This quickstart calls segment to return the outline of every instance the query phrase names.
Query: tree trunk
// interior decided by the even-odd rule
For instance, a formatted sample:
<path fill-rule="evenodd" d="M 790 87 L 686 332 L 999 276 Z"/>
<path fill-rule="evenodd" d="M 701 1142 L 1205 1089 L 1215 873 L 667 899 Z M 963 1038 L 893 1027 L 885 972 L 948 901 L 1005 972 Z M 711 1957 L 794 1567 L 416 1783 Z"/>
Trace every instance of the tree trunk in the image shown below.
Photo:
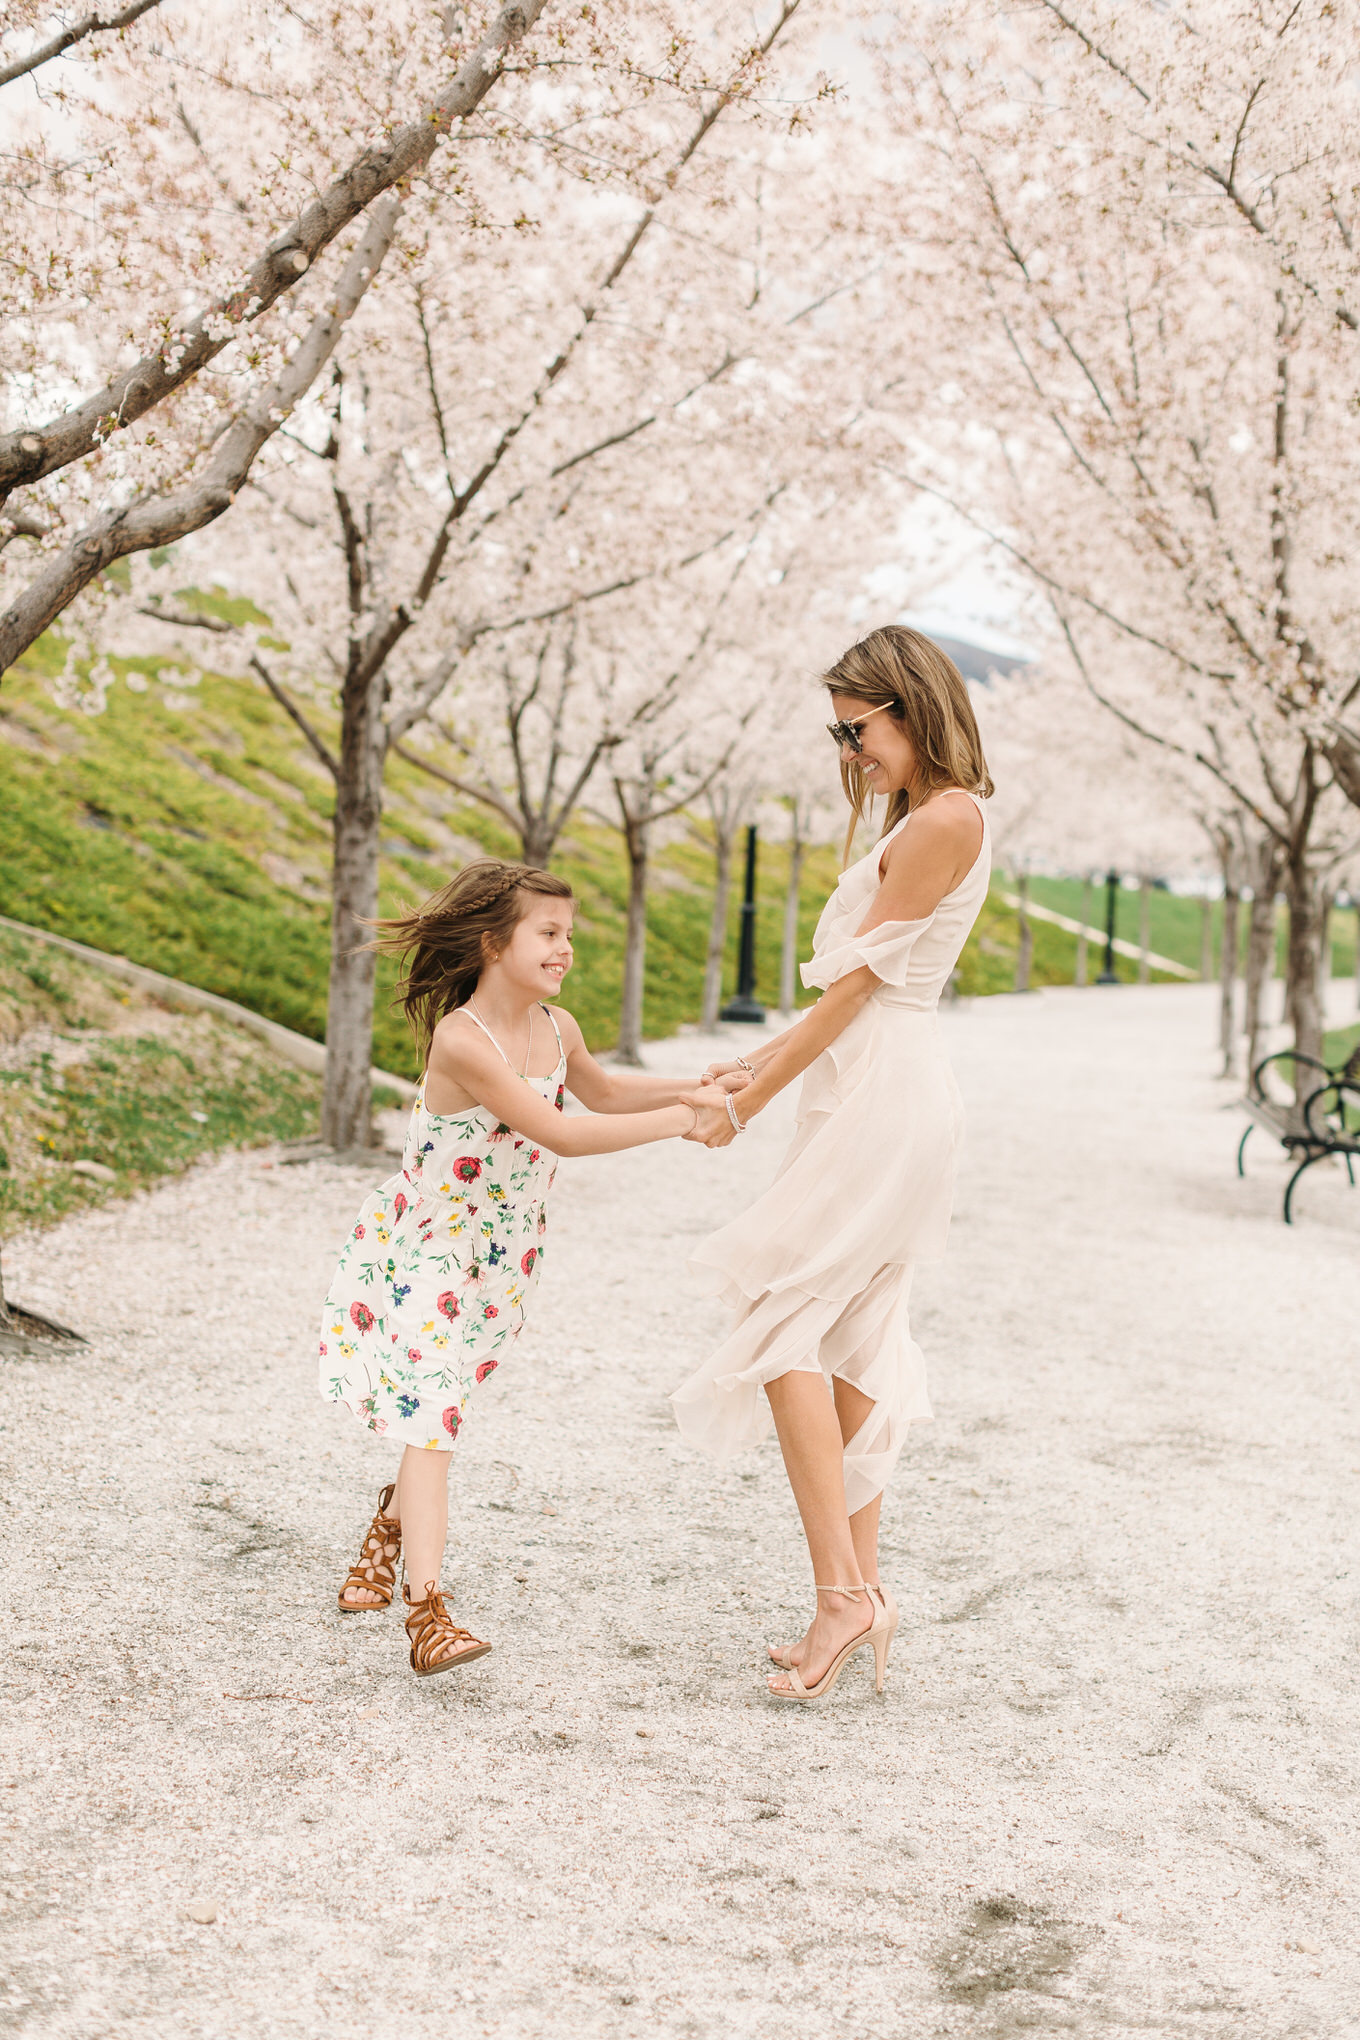
<path fill-rule="evenodd" d="M 801 876 L 806 846 L 799 831 L 796 813 L 792 822 L 789 848 L 790 860 L 785 899 L 781 952 L 780 981 L 780 1010 L 783 1015 L 792 1016 L 795 1010 L 798 960 L 798 931 L 801 896 Z"/>
<path fill-rule="evenodd" d="M 378 880 L 386 734 L 382 713 L 384 682 L 380 672 L 365 685 L 351 675 L 342 693 L 342 728 L 333 830 L 332 933 L 322 1119 L 322 1140 L 336 1149 L 366 1148 L 371 1142 L 372 1025 L 376 966 L 371 924 L 378 914 Z"/>
<path fill-rule="evenodd" d="M 1017 992 L 1027 992 L 1030 986 L 1033 946 L 1033 934 L 1028 912 L 1029 890 L 1029 873 L 1025 871 L 1017 875 L 1019 937 L 1013 989 Z"/>
<path fill-rule="evenodd" d="M 1239 922 L 1240 894 L 1230 879 L 1225 881 L 1219 965 L 1220 997 L 1220 1016 L 1219 1037 L 1223 1060 L 1223 1077 L 1231 1077 L 1234 1073 L 1236 1039 L 1235 1012 L 1235 991 L 1240 943 Z"/>
<path fill-rule="evenodd" d="M 715 1027 L 722 996 L 723 967 L 729 915 L 733 851 L 737 825 L 724 819 L 715 824 L 715 843 L 714 894 L 710 922 L 700 1016 L 701 1026 L 708 1031 Z"/>
<path fill-rule="evenodd" d="M 1309 869 L 1305 852 L 1300 848 L 1288 859 L 1284 872 L 1289 913 L 1285 998 L 1285 1009 L 1293 1034 L 1293 1045 L 1297 1052 L 1320 1060 L 1322 1051 L 1323 1020 L 1319 998 L 1320 952 L 1326 918 L 1323 891 L 1314 874 Z M 1296 1073 L 1295 1094 L 1300 1098 L 1315 1086 L 1315 1073 Z"/>
<path fill-rule="evenodd" d="M 547 870 L 555 845 L 557 832 L 542 815 L 529 817 L 521 822 L 521 861 L 529 867 Z"/>
<path fill-rule="evenodd" d="M 1141 985 L 1150 983 L 1151 970 L 1150 961 L 1150 905 L 1151 881 L 1145 876 L 1140 876 L 1139 928 L 1139 952 L 1138 981 Z"/>
<path fill-rule="evenodd" d="M 1318 979 L 1317 994 L 1324 1031 L 1326 1027 L 1328 992 L 1333 972 L 1332 945 L 1332 916 L 1335 902 L 1333 893 L 1324 890 L 1320 896 L 1320 927 L 1318 953 Z"/>
<path fill-rule="evenodd" d="M 1268 838 L 1254 847 L 1252 862 L 1253 893 L 1249 916 L 1243 1025 L 1247 1041 L 1247 1075 L 1252 1072 L 1260 1058 L 1262 1032 L 1266 1023 L 1262 1010 L 1264 989 L 1273 971 L 1276 928 L 1276 892 L 1280 870 L 1280 852 L 1273 839 Z"/>
<path fill-rule="evenodd" d="M 646 822 L 629 813 L 625 818 L 623 832 L 629 863 L 629 886 L 621 1009 L 617 1054 L 620 1061 L 637 1066 L 641 1064 L 646 934 L 646 903 L 648 880 L 648 830 Z"/>
<path fill-rule="evenodd" d="M 1213 901 L 1206 894 L 1201 901 L 1200 975 L 1203 982 L 1211 982 L 1214 975 L 1213 948 Z"/>
<path fill-rule="evenodd" d="M 1074 969 L 1074 986 L 1083 987 L 1088 985 L 1088 939 L 1086 931 L 1090 923 L 1093 899 L 1093 881 L 1089 873 L 1084 880 L 1079 921 L 1079 930 L 1076 940 L 1076 953 Z"/>

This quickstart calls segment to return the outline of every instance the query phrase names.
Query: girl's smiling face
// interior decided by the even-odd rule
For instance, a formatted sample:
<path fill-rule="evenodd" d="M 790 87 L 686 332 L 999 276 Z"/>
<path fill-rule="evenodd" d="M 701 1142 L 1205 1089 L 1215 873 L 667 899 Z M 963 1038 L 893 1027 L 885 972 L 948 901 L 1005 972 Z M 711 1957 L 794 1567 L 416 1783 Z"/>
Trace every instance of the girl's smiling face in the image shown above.
<path fill-rule="evenodd" d="M 524 907 L 509 944 L 498 954 L 490 968 L 502 976 L 508 987 L 532 1000 L 553 999 L 559 995 L 563 979 L 573 964 L 572 936 L 574 912 L 572 901 L 548 895 L 523 894 Z"/>
<path fill-rule="evenodd" d="M 856 754 L 848 744 L 841 747 L 841 759 L 861 775 L 866 788 L 875 795 L 885 795 L 911 787 L 918 770 L 917 752 L 902 724 L 888 706 L 871 712 L 863 700 L 840 692 L 830 694 L 835 718 L 856 724 L 861 750 Z"/>

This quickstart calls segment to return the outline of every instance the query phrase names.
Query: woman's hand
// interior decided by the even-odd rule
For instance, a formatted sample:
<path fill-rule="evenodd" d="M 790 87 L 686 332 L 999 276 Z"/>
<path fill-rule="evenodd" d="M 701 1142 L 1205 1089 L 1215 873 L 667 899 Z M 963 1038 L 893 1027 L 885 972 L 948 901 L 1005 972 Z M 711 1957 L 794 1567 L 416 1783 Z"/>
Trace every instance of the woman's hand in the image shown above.
<path fill-rule="evenodd" d="M 711 1063 L 702 1075 L 701 1084 L 716 1084 L 725 1092 L 737 1092 L 749 1085 L 753 1080 L 753 1072 L 735 1061 Z"/>
<path fill-rule="evenodd" d="M 736 1131 L 731 1123 L 725 1101 L 726 1093 L 714 1084 L 706 1082 L 691 1092 L 681 1093 L 680 1102 L 691 1107 L 695 1113 L 695 1125 L 682 1138 L 710 1147 L 723 1147 L 735 1138 Z"/>

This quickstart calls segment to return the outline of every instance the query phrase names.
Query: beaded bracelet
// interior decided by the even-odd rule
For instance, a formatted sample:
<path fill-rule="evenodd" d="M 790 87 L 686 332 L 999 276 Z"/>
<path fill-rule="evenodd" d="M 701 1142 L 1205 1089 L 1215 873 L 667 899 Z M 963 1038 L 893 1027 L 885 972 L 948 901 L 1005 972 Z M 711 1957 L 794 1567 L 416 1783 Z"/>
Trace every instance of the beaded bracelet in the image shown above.
<path fill-rule="evenodd" d="M 745 1125 L 738 1117 L 735 1109 L 733 1093 L 729 1092 L 725 1094 L 726 1109 L 731 1123 L 736 1132 L 740 1133 L 747 1130 Z"/>

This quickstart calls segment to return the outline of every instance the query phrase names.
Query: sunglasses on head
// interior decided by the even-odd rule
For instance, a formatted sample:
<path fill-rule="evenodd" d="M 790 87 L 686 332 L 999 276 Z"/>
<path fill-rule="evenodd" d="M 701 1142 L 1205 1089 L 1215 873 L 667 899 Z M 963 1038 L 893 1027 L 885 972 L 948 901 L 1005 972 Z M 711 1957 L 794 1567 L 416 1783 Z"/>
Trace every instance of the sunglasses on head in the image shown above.
<path fill-rule="evenodd" d="M 889 704 L 881 704 L 856 717 L 830 722 L 825 726 L 839 748 L 847 745 L 855 754 L 862 754 L 863 747 L 858 732 L 858 726 Z"/>

